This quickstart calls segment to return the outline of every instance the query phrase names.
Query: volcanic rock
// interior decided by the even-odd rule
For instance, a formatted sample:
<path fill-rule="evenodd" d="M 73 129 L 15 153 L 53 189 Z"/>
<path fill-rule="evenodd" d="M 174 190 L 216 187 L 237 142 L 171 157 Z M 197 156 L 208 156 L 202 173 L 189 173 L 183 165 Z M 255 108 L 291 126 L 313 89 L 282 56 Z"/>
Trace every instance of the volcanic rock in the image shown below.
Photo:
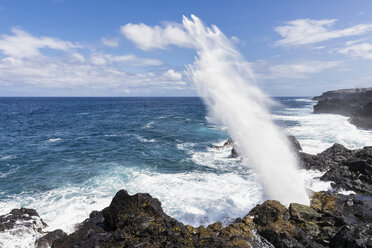
<path fill-rule="evenodd" d="M 320 96 L 312 98 L 318 102 L 314 107 L 314 113 L 327 113 L 338 114 L 350 117 L 349 121 L 358 127 L 365 128 L 372 128 L 372 88 L 363 88 L 359 89 L 353 89 L 341 90 L 325 92 Z"/>

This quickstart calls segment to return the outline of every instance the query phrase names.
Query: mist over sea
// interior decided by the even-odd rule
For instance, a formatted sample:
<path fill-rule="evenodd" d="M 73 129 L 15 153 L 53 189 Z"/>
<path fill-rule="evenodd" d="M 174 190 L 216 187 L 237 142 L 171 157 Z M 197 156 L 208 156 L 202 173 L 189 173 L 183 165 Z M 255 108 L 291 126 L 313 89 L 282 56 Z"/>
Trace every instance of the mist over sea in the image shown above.
<path fill-rule="evenodd" d="M 17 207 L 28 207 L 36 209 L 40 215 L 49 226 L 49 231 L 59 228 L 72 233 L 74 225 L 87 218 L 91 210 L 100 210 L 109 205 L 114 194 L 120 189 L 124 188 L 132 194 L 139 192 L 147 192 L 160 200 L 166 213 L 182 222 L 196 226 L 219 221 L 226 223 L 245 214 L 255 205 L 264 201 L 263 191 L 255 173 L 246 166 L 247 161 L 230 157 L 231 147 L 219 149 L 213 146 L 222 145 L 229 137 L 225 127 L 213 125 L 208 120 L 206 108 L 200 98 L 188 97 L 170 98 L 0 98 L 0 214 L 4 214 Z M 335 143 L 340 143 L 349 148 L 359 148 L 372 143 L 372 132 L 358 129 L 347 122 L 347 117 L 327 114 L 317 115 L 312 114 L 313 101 L 303 97 L 281 97 L 275 99 L 279 104 L 271 109 L 273 120 L 288 134 L 294 135 L 300 142 L 305 152 L 317 154 Z M 320 173 L 300 171 L 305 180 L 307 188 L 316 190 L 329 188 L 329 184 L 313 179 Z"/>

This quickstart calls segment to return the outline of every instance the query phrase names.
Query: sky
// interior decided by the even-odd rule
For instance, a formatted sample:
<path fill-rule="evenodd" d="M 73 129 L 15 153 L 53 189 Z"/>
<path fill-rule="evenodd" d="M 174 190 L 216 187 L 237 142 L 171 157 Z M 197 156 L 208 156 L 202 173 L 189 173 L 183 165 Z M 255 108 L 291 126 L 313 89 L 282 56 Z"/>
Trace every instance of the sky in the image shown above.
<path fill-rule="evenodd" d="M 366 0 L 306 0 L 253 0 L 229 1 L 209 0 L 167 1 L 139 0 L 133 1 L 55 0 L 0 0 L 0 96 L 196 96 L 195 87 L 185 72 L 187 65 L 192 64 L 197 54 L 190 39 L 182 24 L 183 15 L 188 18 L 194 15 L 201 19 L 207 27 L 216 25 L 230 40 L 250 65 L 254 73 L 254 84 L 271 96 L 314 96 L 328 90 L 372 86 L 372 0 Z"/>

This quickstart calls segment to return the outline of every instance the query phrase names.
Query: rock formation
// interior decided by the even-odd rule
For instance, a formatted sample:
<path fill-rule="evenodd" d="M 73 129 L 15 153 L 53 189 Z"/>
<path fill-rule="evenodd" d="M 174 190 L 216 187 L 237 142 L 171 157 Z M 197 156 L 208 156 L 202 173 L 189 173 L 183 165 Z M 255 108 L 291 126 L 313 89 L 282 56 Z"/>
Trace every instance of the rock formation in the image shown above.
<path fill-rule="evenodd" d="M 314 113 L 327 113 L 338 114 L 350 117 L 349 121 L 358 127 L 365 128 L 369 129 L 372 128 L 372 88 L 363 88 L 359 89 L 347 89 L 343 90 L 329 91 L 324 93 L 320 96 L 314 97 L 313 100 L 319 101 L 314 107 Z"/>

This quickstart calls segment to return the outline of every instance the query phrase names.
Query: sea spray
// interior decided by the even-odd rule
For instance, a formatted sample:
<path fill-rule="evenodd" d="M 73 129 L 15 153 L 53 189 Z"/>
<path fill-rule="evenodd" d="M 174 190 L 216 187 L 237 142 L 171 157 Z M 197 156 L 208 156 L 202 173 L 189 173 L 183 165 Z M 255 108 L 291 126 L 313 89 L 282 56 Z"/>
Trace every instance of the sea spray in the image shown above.
<path fill-rule="evenodd" d="M 183 17 L 183 26 L 192 40 L 198 56 L 193 65 L 188 66 L 187 72 L 207 106 L 210 114 L 214 120 L 219 122 L 226 127 L 230 135 L 239 145 L 240 151 L 247 162 L 257 173 L 264 188 L 267 198 L 277 200 L 285 204 L 293 202 L 308 204 L 309 200 L 304 183 L 297 168 L 296 160 L 290 149 L 287 139 L 273 122 L 266 106 L 271 100 L 252 83 L 253 74 L 250 65 L 243 58 L 228 38 L 215 26 L 207 29 L 197 17 L 192 15 L 192 20 Z"/>

